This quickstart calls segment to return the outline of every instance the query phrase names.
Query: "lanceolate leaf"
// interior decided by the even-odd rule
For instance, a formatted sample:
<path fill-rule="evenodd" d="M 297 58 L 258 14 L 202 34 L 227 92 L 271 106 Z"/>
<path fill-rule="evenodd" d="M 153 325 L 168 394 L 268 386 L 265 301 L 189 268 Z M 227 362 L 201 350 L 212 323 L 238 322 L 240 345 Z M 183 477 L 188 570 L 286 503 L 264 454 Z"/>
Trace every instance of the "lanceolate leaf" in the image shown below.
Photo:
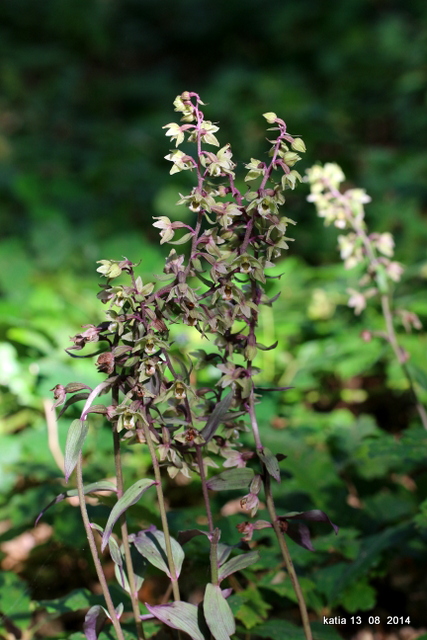
<path fill-rule="evenodd" d="M 320 510 L 311 510 L 304 512 L 292 512 L 283 516 L 279 516 L 278 520 L 284 523 L 286 533 L 295 542 L 301 546 L 309 550 L 314 551 L 311 541 L 310 532 L 307 526 L 301 522 L 291 522 L 294 520 L 317 521 L 323 521 L 329 523 L 337 534 L 340 528 L 332 522 L 327 515 L 327 514 Z"/>
<path fill-rule="evenodd" d="M 133 539 L 135 546 L 141 554 L 152 564 L 167 574 L 171 578 L 170 572 L 167 559 L 166 546 L 164 533 L 154 527 L 150 527 L 150 529 L 144 531 L 140 531 Z M 172 554 L 175 566 L 177 577 L 179 577 L 185 555 L 181 546 L 173 537 L 171 539 Z"/>
<path fill-rule="evenodd" d="M 103 491 L 116 492 L 117 490 L 114 484 L 108 481 L 102 481 L 93 483 L 84 486 L 84 494 L 100 492 Z M 52 506 L 58 503 L 67 498 L 77 496 L 79 491 L 76 489 L 72 489 L 64 492 L 60 494 L 45 507 L 40 513 L 36 520 L 35 525 L 37 525 L 39 521 L 46 511 Z"/>
<path fill-rule="evenodd" d="M 95 398 L 101 395 L 102 391 L 107 388 L 111 386 L 113 380 L 109 379 L 109 380 L 103 382 L 96 386 L 94 390 L 90 393 L 85 404 L 81 416 L 82 421 L 85 419 L 89 409 L 93 402 Z"/>
<path fill-rule="evenodd" d="M 89 393 L 87 392 L 83 392 L 81 393 L 77 393 L 68 399 L 62 407 L 59 413 L 58 414 L 58 418 L 61 417 L 68 407 L 77 402 L 81 400 L 85 400 L 89 397 Z"/>
<path fill-rule="evenodd" d="M 108 616 L 104 608 L 99 605 L 95 605 L 89 609 L 85 617 L 83 628 L 84 633 L 87 640 L 97 640 L 99 634 L 108 618 Z"/>
<path fill-rule="evenodd" d="M 111 512 L 106 525 L 102 540 L 102 550 L 104 550 L 107 544 L 115 523 L 118 519 L 126 510 L 128 508 L 138 502 L 141 497 L 146 490 L 155 484 L 154 480 L 148 479 L 139 480 L 127 490 L 114 506 Z"/>
<path fill-rule="evenodd" d="M 189 530 L 179 531 L 177 538 L 178 542 L 182 545 L 186 544 L 189 541 L 194 537 L 202 535 L 209 536 L 209 532 L 197 529 L 191 529 Z"/>
<path fill-rule="evenodd" d="M 226 397 L 221 400 L 216 406 L 201 432 L 202 437 L 203 437 L 207 443 L 213 436 L 218 427 L 223 420 L 231 404 L 233 397 L 233 393 L 229 393 Z"/>
<path fill-rule="evenodd" d="M 88 425 L 85 421 L 77 419 L 72 422 L 69 428 L 66 441 L 64 466 L 65 480 L 67 482 L 77 463 L 77 461 L 82 449 L 84 441 L 88 432 Z"/>
<path fill-rule="evenodd" d="M 171 604 L 152 606 L 146 603 L 147 609 L 158 619 L 165 624 L 174 629 L 180 630 L 188 634 L 192 640 L 206 640 L 199 627 L 198 622 L 198 609 L 196 605 L 180 601 L 177 601 Z"/>
<path fill-rule="evenodd" d="M 235 557 L 228 561 L 220 568 L 219 573 L 219 580 L 221 581 L 230 575 L 251 565 L 258 561 L 260 556 L 258 551 L 251 551 L 251 552 Z"/>
<path fill-rule="evenodd" d="M 208 583 L 206 587 L 203 605 L 203 610 L 206 622 L 213 637 L 217 640 L 230 640 L 230 636 L 234 634 L 236 630 L 234 617 L 229 605 L 223 595 L 219 586 Z"/>
<path fill-rule="evenodd" d="M 229 490 L 244 489 L 248 488 L 254 476 L 254 471 L 249 468 L 238 468 L 228 470 L 214 476 L 207 481 L 207 485 L 208 489 L 217 491 L 220 490 Z"/>
<path fill-rule="evenodd" d="M 258 451 L 258 455 L 264 464 L 266 468 L 268 473 L 278 482 L 281 480 L 280 475 L 280 471 L 277 458 L 268 448 L 264 448 L 262 451 Z"/>

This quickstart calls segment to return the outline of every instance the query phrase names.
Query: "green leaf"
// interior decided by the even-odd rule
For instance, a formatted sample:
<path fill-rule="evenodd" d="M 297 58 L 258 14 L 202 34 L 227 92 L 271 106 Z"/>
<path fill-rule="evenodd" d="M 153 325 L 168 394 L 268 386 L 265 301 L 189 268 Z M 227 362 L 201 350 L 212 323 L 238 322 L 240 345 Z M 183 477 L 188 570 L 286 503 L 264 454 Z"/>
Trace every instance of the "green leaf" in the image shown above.
<path fill-rule="evenodd" d="M 199 627 L 198 622 L 198 609 L 196 605 L 180 601 L 177 601 L 171 604 L 153 606 L 146 603 L 147 609 L 159 620 L 171 628 L 183 631 L 189 635 L 192 640 L 206 640 Z"/>
<path fill-rule="evenodd" d="M 99 481 L 84 486 L 83 491 L 84 495 L 87 495 L 89 493 L 94 493 L 102 491 L 116 492 L 117 490 L 114 484 L 108 481 Z M 53 500 L 41 511 L 36 520 L 35 525 L 37 525 L 39 521 L 46 511 L 52 506 L 58 503 L 67 498 L 77 496 L 79 491 L 76 489 L 72 489 L 64 492 L 60 494 Z"/>
<path fill-rule="evenodd" d="M 88 432 L 88 425 L 86 421 L 77 419 L 72 422 L 69 428 L 66 441 L 64 466 L 65 480 L 67 482 L 77 463 L 78 458 L 80 454 L 86 437 Z"/>
<path fill-rule="evenodd" d="M 103 597 L 95 595 L 86 589 L 77 589 L 63 597 L 51 600 L 43 600 L 39 602 L 39 605 L 45 609 L 48 613 L 53 614 L 61 615 L 65 613 L 75 612 L 76 610 L 89 608 L 89 607 L 104 603 Z"/>
<path fill-rule="evenodd" d="M 254 471 L 249 468 L 239 468 L 235 469 L 231 469 L 220 473 L 210 478 L 207 482 L 208 489 L 217 491 L 222 490 L 228 490 L 247 489 L 249 486 L 254 476 Z"/>
<path fill-rule="evenodd" d="M 0 628 L 3 628 L 2 619 L 5 616 L 4 622 L 9 621 L 21 629 L 27 629 L 31 620 L 31 601 L 26 583 L 12 572 L 3 572 L 0 576 Z"/>
<path fill-rule="evenodd" d="M 277 458 L 268 448 L 263 448 L 262 452 L 260 451 L 257 452 L 259 457 L 264 464 L 270 476 L 272 476 L 276 481 L 280 483 L 281 478 L 280 477 L 280 471 Z"/>
<path fill-rule="evenodd" d="M 230 636 L 235 633 L 235 622 L 233 614 L 228 603 L 222 594 L 220 586 L 209 583 L 207 583 L 203 603 L 203 610 L 206 622 L 215 640 L 230 640 Z"/>
<path fill-rule="evenodd" d="M 280 619 L 273 619 L 265 622 L 260 625 L 251 628 L 251 633 L 257 636 L 271 640 L 305 640 L 304 630 L 296 626 L 286 620 Z"/>
<path fill-rule="evenodd" d="M 353 613 L 357 611 L 366 611 L 374 608 L 376 601 L 376 591 L 368 582 L 368 578 L 364 578 L 354 583 L 353 583 L 345 590 L 340 599 L 341 604 L 349 613 Z"/>
<path fill-rule="evenodd" d="M 102 543 L 101 547 L 103 551 L 107 544 L 115 523 L 122 514 L 131 506 L 138 502 L 145 491 L 155 484 L 155 481 L 148 479 L 140 479 L 129 488 L 128 488 L 114 506 L 111 512 L 106 525 L 102 539 Z"/>
<path fill-rule="evenodd" d="M 325 626 L 321 620 L 316 620 L 311 623 L 311 627 L 314 640 L 342 640 L 342 637 L 333 626 Z"/>
<path fill-rule="evenodd" d="M 368 570 L 380 560 L 382 551 L 386 549 L 389 551 L 395 547 L 401 546 L 404 540 L 410 536 L 412 531 L 412 524 L 405 523 L 394 527 L 390 527 L 378 534 L 366 537 L 361 546 L 359 555 L 348 567 L 348 568 L 336 582 L 334 592 L 335 597 L 337 596 L 352 583 L 365 575 Z"/>
<path fill-rule="evenodd" d="M 206 442 L 210 441 L 218 427 L 223 420 L 225 415 L 230 407 L 233 397 L 233 393 L 229 393 L 227 396 L 217 403 L 212 413 L 207 421 L 205 426 L 200 433 Z"/>
<path fill-rule="evenodd" d="M 258 561 L 260 557 L 259 552 L 255 550 L 248 553 L 237 556 L 226 562 L 220 569 L 218 578 L 221 581 L 230 575 L 247 567 L 253 564 Z"/>
<path fill-rule="evenodd" d="M 168 244 L 176 245 L 180 245 L 185 243 L 189 241 L 190 239 L 194 234 L 193 232 L 190 232 L 184 235 L 178 240 L 173 241 L 169 241 Z"/>
<path fill-rule="evenodd" d="M 167 558 L 165 536 L 163 532 L 151 526 L 148 530 L 139 532 L 133 539 L 135 546 L 141 554 L 144 557 L 152 564 L 167 574 L 171 579 Z M 177 577 L 179 577 L 185 555 L 181 546 L 172 536 L 170 539 L 172 550 L 172 554 L 175 566 Z"/>

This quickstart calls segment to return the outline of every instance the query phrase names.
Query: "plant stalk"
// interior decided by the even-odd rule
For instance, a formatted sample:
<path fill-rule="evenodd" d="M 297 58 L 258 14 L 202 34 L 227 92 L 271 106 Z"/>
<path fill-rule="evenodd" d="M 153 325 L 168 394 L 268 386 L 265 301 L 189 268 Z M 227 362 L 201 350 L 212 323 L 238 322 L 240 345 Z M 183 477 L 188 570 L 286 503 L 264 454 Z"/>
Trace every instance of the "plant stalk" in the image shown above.
<path fill-rule="evenodd" d="M 132 608 L 134 614 L 138 640 L 145 640 L 145 635 L 140 617 L 140 612 L 138 594 L 136 587 L 136 583 L 129 541 L 126 515 L 123 513 L 119 520 L 121 528 L 121 537 L 124 550 L 125 561 L 129 583 Z M 113 424 L 113 431 L 114 453 L 117 488 L 117 496 L 119 500 L 122 496 L 124 491 L 123 475 L 121 461 L 120 438 L 117 429 L 117 420 Z"/>
<path fill-rule="evenodd" d="M 197 458 L 197 462 L 199 469 L 202 485 L 202 489 L 206 510 L 208 521 L 209 530 L 210 552 L 211 581 L 213 585 L 218 585 L 218 558 L 217 553 L 219 537 L 220 533 L 218 529 L 214 529 L 211 509 L 203 462 L 202 449 L 200 445 L 195 445 Z"/>
<path fill-rule="evenodd" d="M 267 507 L 272 525 L 275 532 L 285 565 L 291 580 L 294 591 L 296 595 L 299 607 L 305 635 L 307 640 L 312 640 L 312 636 L 306 604 L 298 579 L 283 533 L 280 526 L 280 522 L 277 518 L 271 487 L 271 480 L 267 469 L 264 463 L 260 460 L 262 468 L 264 484 L 264 489 Z M 252 390 L 249 398 L 248 407 L 248 411 L 250 416 L 252 428 L 257 449 L 262 451 L 263 447 L 260 438 L 259 429 L 255 413 L 254 402 L 254 391 Z"/>
<path fill-rule="evenodd" d="M 165 537 L 166 552 L 167 556 L 169 569 L 171 576 L 171 580 L 173 596 L 175 601 L 180 601 L 180 594 L 177 575 L 171 547 L 169 526 L 167 520 L 165 504 L 162 486 L 160 468 L 152 440 L 148 424 L 142 420 L 144 434 L 150 453 L 153 466 L 156 483 L 156 488 L 159 507 L 163 530 Z"/>
<path fill-rule="evenodd" d="M 293 588 L 297 598 L 306 640 L 313 640 L 308 613 L 304 597 L 298 579 L 292 560 L 291 556 L 278 520 L 271 489 L 271 483 L 269 474 L 263 463 L 263 467 L 264 483 L 264 487 L 266 502 L 272 525 L 276 535 L 285 565 L 292 583 Z"/>
<path fill-rule="evenodd" d="M 98 554 L 97 548 L 87 511 L 84 492 L 82 469 L 82 453 L 80 453 L 78 458 L 76 470 L 77 484 L 80 508 L 83 522 L 96 571 L 98 578 L 112 623 L 116 633 L 118 640 L 125 640 L 119 619 L 118 619 L 107 583 Z"/>

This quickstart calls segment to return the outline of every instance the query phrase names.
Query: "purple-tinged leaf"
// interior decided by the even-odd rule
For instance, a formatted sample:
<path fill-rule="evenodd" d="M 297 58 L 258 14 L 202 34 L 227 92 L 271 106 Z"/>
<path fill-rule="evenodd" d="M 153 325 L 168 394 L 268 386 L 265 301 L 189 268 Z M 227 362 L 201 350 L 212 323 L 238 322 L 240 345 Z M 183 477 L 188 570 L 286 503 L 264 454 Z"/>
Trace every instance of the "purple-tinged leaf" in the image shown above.
<path fill-rule="evenodd" d="M 98 405 L 93 405 L 88 409 L 87 414 L 87 415 L 91 413 L 102 414 L 104 415 L 107 414 L 107 408 L 105 405 L 101 404 L 96 404 Z"/>
<path fill-rule="evenodd" d="M 114 506 L 110 513 L 103 535 L 101 548 L 104 550 L 107 544 L 115 523 L 128 508 L 138 502 L 145 491 L 155 484 L 155 481 L 148 479 L 140 479 L 128 489 L 124 493 Z"/>
<path fill-rule="evenodd" d="M 169 568 L 167 558 L 165 537 L 163 532 L 153 527 L 149 529 L 140 532 L 133 537 L 133 541 L 138 551 L 152 564 L 167 574 L 170 579 L 172 577 Z M 174 563 L 177 577 L 179 577 L 185 555 L 181 546 L 172 536 L 170 539 Z"/>
<path fill-rule="evenodd" d="M 334 530 L 335 534 L 338 534 L 339 527 L 332 522 L 325 512 L 318 510 L 310 510 L 303 512 L 292 512 L 278 518 L 280 520 L 285 520 L 300 519 L 308 521 L 328 522 Z"/>
<path fill-rule="evenodd" d="M 100 605 L 96 605 L 91 607 L 86 614 L 83 626 L 84 633 L 87 640 L 97 640 L 98 636 L 102 629 L 106 621 L 109 617 L 106 612 L 104 608 Z"/>
<path fill-rule="evenodd" d="M 227 396 L 217 403 L 215 407 L 207 421 L 205 426 L 200 433 L 206 442 L 208 442 L 211 440 L 217 429 L 223 420 L 229 409 L 233 398 L 233 393 L 229 393 Z"/>
<path fill-rule="evenodd" d="M 219 586 L 208 583 L 206 587 L 203 603 L 203 610 L 206 622 L 213 637 L 217 640 L 230 640 L 230 636 L 234 634 L 236 630 L 234 617 L 229 605 L 223 595 Z"/>
<path fill-rule="evenodd" d="M 95 398 L 99 396 L 105 389 L 111 387 L 112 383 L 111 378 L 97 385 L 94 389 L 89 395 L 85 404 L 81 415 L 81 419 L 84 420 L 87 414 L 89 409 Z"/>
<path fill-rule="evenodd" d="M 94 493 L 103 491 L 116 492 L 117 490 L 114 484 L 108 481 L 101 481 L 85 485 L 83 490 L 85 495 L 89 493 Z M 67 498 L 77 496 L 79 491 L 76 489 L 72 489 L 64 492 L 60 494 L 45 507 L 40 513 L 35 521 L 35 525 L 37 525 L 39 521 L 43 516 L 46 511 L 52 506 L 62 501 Z"/>
<path fill-rule="evenodd" d="M 314 548 L 311 542 L 311 537 L 309 529 L 306 524 L 300 523 L 289 523 L 287 528 L 286 533 L 293 541 L 307 550 L 314 551 Z"/>
<path fill-rule="evenodd" d="M 182 545 L 186 544 L 189 541 L 193 538 L 197 536 L 202 535 L 209 536 L 209 532 L 197 529 L 191 529 L 189 530 L 179 531 L 177 537 L 177 541 Z"/>
<path fill-rule="evenodd" d="M 249 468 L 237 468 L 228 470 L 214 476 L 206 482 L 208 489 L 217 491 L 222 490 L 228 490 L 247 489 L 249 486 L 254 476 L 254 471 Z"/>
<path fill-rule="evenodd" d="M 236 547 L 222 543 L 218 543 L 217 546 L 217 563 L 218 567 L 221 567 L 228 559 L 231 553 L 234 549 Z"/>
<path fill-rule="evenodd" d="M 281 480 L 280 475 L 280 471 L 277 458 L 268 448 L 263 448 L 263 451 L 258 451 L 258 455 L 261 460 L 264 464 L 270 476 L 272 476 L 279 484 Z"/>
<path fill-rule="evenodd" d="M 248 553 L 237 556 L 228 561 L 220 568 L 218 577 L 220 581 L 221 581 L 230 575 L 236 572 L 246 568 L 259 560 L 259 552 L 255 550 Z"/>
<path fill-rule="evenodd" d="M 288 522 L 292 520 L 319 521 L 328 522 L 337 534 L 340 528 L 332 522 L 327 515 L 327 514 L 320 510 L 311 510 L 304 512 L 292 512 L 283 516 L 279 516 L 278 520 L 281 524 L 283 531 L 299 545 L 309 550 L 314 551 L 311 541 L 310 532 L 307 526 L 302 523 Z"/>
<path fill-rule="evenodd" d="M 198 619 L 198 609 L 196 605 L 180 601 L 177 601 L 171 604 L 153 606 L 145 603 L 149 612 L 166 625 L 170 627 L 184 632 L 188 634 L 192 640 L 207 640 L 199 628 Z"/>
<path fill-rule="evenodd" d="M 123 565 L 123 559 L 121 551 L 119 545 L 115 539 L 114 537 L 110 536 L 108 543 L 111 558 L 115 564 L 122 568 Z"/>
<path fill-rule="evenodd" d="M 92 389 L 92 388 L 82 383 L 77 382 L 73 382 L 68 384 L 65 386 L 65 392 L 68 393 L 75 393 L 76 391 L 80 391 L 84 389 L 88 389 L 91 393 Z"/>
<path fill-rule="evenodd" d="M 58 414 L 58 418 L 62 416 L 68 407 L 77 402 L 81 400 L 85 400 L 89 397 L 89 393 L 85 392 L 84 393 L 80 393 L 76 394 L 68 399 L 62 407 L 59 413 Z"/>
<path fill-rule="evenodd" d="M 88 425 L 86 421 L 77 419 L 72 422 L 68 431 L 65 449 L 64 464 L 65 481 L 68 482 L 69 478 L 75 467 L 83 446 L 88 430 Z"/>

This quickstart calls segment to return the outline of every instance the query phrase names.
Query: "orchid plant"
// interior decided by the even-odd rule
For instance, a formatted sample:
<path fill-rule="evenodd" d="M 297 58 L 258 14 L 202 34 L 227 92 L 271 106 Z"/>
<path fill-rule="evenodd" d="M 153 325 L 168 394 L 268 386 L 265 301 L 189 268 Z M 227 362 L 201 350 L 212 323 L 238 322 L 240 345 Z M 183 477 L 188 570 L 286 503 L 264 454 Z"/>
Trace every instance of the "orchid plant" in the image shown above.
<path fill-rule="evenodd" d="M 390 344 L 397 361 L 400 365 L 406 378 L 419 417 L 425 429 L 427 429 L 427 414 L 425 408 L 419 398 L 414 378 L 408 365 L 410 354 L 399 344 L 396 328 L 396 323 L 402 323 L 406 331 L 423 329 L 420 320 L 416 314 L 405 309 L 392 309 L 393 285 L 399 282 L 404 271 L 404 267 L 394 259 L 394 237 L 388 232 L 379 233 L 369 232 L 365 219 L 364 205 L 370 202 L 371 198 L 363 189 L 353 188 L 343 192 L 339 189 L 346 178 L 340 167 L 333 163 L 327 163 L 323 166 L 316 165 L 306 171 L 311 191 L 308 200 L 315 204 L 319 217 L 323 218 L 326 225 L 332 224 L 342 232 L 338 237 L 338 247 L 346 269 L 360 268 L 362 272 L 358 282 L 358 289 L 348 288 L 349 297 L 348 304 L 358 316 L 365 308 L 370 298 L 379 297 L 386 330 L 378 333 Z M 365 341 L 370 341 L 378 332 L 363 330 L 362 337 Z"/>
<path fill-rule="evenodd" d="M 81 383 L 58 384 L 53 391 L 60 414 L 76 402 L 84 402 L 80 417 L 70 425 L 65 452 L 65 479 L 76 470 L 77 490 L 66 491 L 54 501 L 78 493 L 82 517 L 106 606 L 95 605 L 86 614 L 84 629 L 88 640 L 95 639 L 104 620 L 111 619 L 118 640 L 124 640 L 122 616 L 126 602 L 114 604 L 102 567 L 96 538 L 100 535 L 102 551 L 107 548 L 115 565 L 117 582 L 130 597 L 138 640 L 145 639 L 144 621 L 148 616 L 196 640 L 228 640 L 235 632 L 235 621 L 227 599 L 232 590 L 221 584 L 233 574 L 257 562 L 259 554 L 250 540 L 257 530 L 272 528 L 296 595 L 307 640 L 312 638 L 305 600 L 288 550 L 286 535 L 307 549 L 313 549 L 306 522 L 323 521 L 338 529 L 321 510 L 277 514 L 271 484 L 281 482 L 280 459 L 262 444 L 256 411 L 263 389 L 255 382 L 260 371 L 254 364 L 258 350 L 274 349 L 278 344 L 261 345 L 256 335 L 261 305 L 273 305 L 265 289 L 269 271 L 288 248 L 288 230 L 295 222 L 280 213 L 287 189 L 294 189 L 302 178 L 294 167 L 306 149 L 303 140 L 288 133 L 286 123 L 273 112 L 263 114 L 271 136 L 268 161 L 251 158 L 243 180 L 236 178 L 236 164 L 229 144 L 219 145 L 217 124 L 205 119 L 201 98 L 194 92 L 184 92 L 173 101 L 181 123 L 171 122 L 164 127 L 175 148 L 165 158 L 172 163 L 170 174 L 187 171 L 194 175 L 193 188 L 177 202 L 191 211 L 193 224 L 170 220 L 167 216 L 156 216 L 154 226 L 160 231 L 160 244 L 172 245 L 165 262 L 164 273 L 155 277 L 156 282 L 143 282 L 130 260 L 100 260 L 98 272 L 106 279 L 97 298 L 107 305 L 106 320 L 97 325 L 88 324 L 73 340 L 70 355 L 92 346 L 98 370 L 106 377 L 94 390 Z M 190 479 L 196 473 L 201 480 L 207 527 L 181 531 L 176 540 L 170 534 L 162 483 L 164 472 L 174 479 L 180 474 Z M 83 449 L 90 413 L 103 414 L 111 426 L 116 483 L 101 481 L 86 486 L 83 479 Z M 182 600 L 179 579 L 185 557 L 184 544 L 197 535 L 208 538 L 210 574 L 200 606 Z M 211 504 L 211 491 L 241 490 L 241 504 L 248 518 L 237 526 L 242 538 L 237 547 L 223 542 Z M 159 605 L 146 605 L 149 614 L 141 614 L 138 593 L 145 576 L 133 564 L 134 552 L 169 576 L 172 601 Z M 156 491 L 162 527 L 129 532 L 126 512 L 147 491 Z M 133 446 L 136 457 L 142 446 L 150 453 L 153 476 L 141 478 L 127 489 L 122 462 L 122 451 Z M 109 490 L 118 496 L 104 528 L 89 519 L 84 495 Z M 199 332 L 204 347 L 188 355 L 174 351 L 170 331 L 173 324 L 187 325 Z M 263 490 L 269 520 L 255 520 Z M 252 431 L 254 448 L 243 447 L 241 436 Z M 217 374 L 210 386 L 200 386 L 199 378 L 208 379 L 213 367 Z M 97 397 L 109 394 L 107 404 L 97 403 Z M 186 247 L 184 253 L 177 253 L 176 246 Z"/>

